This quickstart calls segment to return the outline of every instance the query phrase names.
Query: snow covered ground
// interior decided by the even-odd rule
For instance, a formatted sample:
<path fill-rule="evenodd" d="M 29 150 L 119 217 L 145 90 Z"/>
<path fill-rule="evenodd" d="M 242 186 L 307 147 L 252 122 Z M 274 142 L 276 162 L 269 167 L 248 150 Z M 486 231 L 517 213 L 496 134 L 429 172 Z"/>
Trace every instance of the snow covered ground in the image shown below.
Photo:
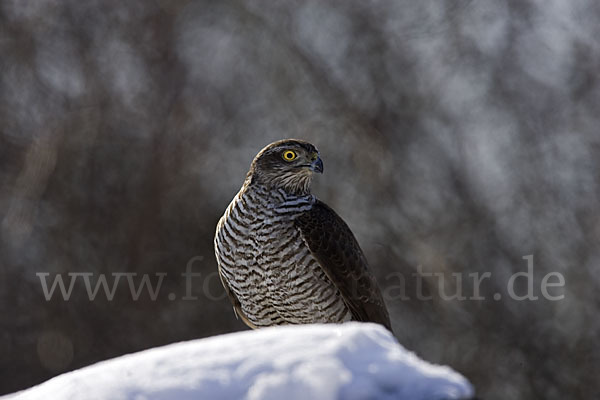
<path fill-rule="evenodd" d="M 4 400 L 32 400 L 36 399 L 71 400 L 146 400 L 257 399 L 297 400 L 312 399 L 408 399 L 412 400 L 455 399 L 467 399 L 473 395 L 473 388 L 464 377 L 447 367 L 429 364 L 401 347 L 388 331 L 376 324 L 348 323 L 341 325 L 312 325 L 288 326 L 241 332 L 174 344 L 119 357 L 61 375 L 30 389 L 0 398 Z"/>

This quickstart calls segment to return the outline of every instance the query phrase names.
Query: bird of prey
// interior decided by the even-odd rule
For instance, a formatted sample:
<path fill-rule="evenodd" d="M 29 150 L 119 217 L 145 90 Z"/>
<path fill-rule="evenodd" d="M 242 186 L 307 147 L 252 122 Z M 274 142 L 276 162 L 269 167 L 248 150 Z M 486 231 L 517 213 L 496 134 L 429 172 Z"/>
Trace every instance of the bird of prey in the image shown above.
<path fill-rule="evenodd" d="M 235 313 L 251 328 L 288 324 L 323 323 L 339 323 L 351 320 L 379 323 L 391 331 L 389 316 L 380 291 L 368 268 L 366 259 L 349 227 L 332 209 L 311 194 L 310 187 L 313 173 L 323 173 L 323 164 L 316 147 L 306 141 L 286 139 L 269 144 L 258 153 L 252 162 L 243 185 L 231 202 L 218 222 L 214 242 L 219 274 L 223 285 L 233 305 Z"/>

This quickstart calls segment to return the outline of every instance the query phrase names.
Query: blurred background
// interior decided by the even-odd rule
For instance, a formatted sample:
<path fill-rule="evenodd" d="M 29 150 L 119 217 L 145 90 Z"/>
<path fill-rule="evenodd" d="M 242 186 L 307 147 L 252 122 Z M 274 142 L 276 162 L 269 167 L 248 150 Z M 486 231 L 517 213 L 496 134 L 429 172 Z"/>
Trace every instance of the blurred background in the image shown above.
<path fill-rule="evenodd" d="M 311 141 L 320 149 L 326 173 L 317 177 L 312 191 L 337 211 L 353 229 L 387 297 L 396 336 L 402 344 L 429 361 L 448 364 L 468 377 L 484 399 L 592 399 L 600 395 L 600 354 L 597 343 L 600 332 L 600 132 L 600 3 L 591 0 L 517 1 L 412 1 L 408 0 L 284 1 L 2 0 L 0 12 L 0 393 L 12 392 L 90 363 L 162 344 L 246 329 L 235 317 L 217 278 L 212 242 L 216 222 L 241 185 L 252 158 L 266 143 L 293 136 Z M 100 295 L 90 302 L 82 280 L 75 282 L 70 300 L 44 297 L 38 272 L 49 273 L 48 283 L 58 274 L 83 272 L 95 274 L 130 273 L 146 274 L 167 273 L 155 302 L 145 293 L 135 302 L 121 283 L 112 302 Z M 424 291 L 432 300 L 415 300 L 415 271 L 464 275 L 463 290 L 469 295 L 468 273 L 492 273 L 479 289 L 485 301 L 446 301 L 439 296 L 440 279 L 424 276 Z M 505 294 L 510 275 L 527 269 L 526 255 L 534 255 L 536 301 L 493 300 L 493 293 Z M 549 301 L 540 296 L 540 282 L 549 271 L 563 274 L 566 284 L 550 293 L 564 295 L 563 301 Z M 191 293 L 197 300 L 181 300 L 187 285 L 181 276 L 191 259 L 196 274 Z M 405 277 L 406 301 L 398 296 L 400 277 Z"/>

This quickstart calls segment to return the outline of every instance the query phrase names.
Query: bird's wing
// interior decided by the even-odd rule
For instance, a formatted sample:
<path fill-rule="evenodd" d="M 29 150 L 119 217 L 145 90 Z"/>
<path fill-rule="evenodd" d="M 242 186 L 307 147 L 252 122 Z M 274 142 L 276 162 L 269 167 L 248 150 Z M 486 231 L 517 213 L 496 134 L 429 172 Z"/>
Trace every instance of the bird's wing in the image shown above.
<path fill-rule="evenodd" d="M 369 272 L 366 259 L 357 241 L 348 226 L 334 211 L 318 199 L 311 209 L 296 218 L 295 223 L 312 254 L 317 260 L 328 277 L 335 285 L 340 292 L 354 319 L 360 321 L 379 323 L 391 331 L 389 316 L 379 288 L 374 278 Z"/>

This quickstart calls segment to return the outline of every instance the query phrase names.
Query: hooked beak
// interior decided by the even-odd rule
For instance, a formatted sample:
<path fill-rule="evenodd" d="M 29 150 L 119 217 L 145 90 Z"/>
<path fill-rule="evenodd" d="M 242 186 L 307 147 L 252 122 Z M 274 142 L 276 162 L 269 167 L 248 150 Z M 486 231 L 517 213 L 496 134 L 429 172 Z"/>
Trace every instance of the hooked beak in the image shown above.
<path fill-rule="evenodd" d="M 323 173 L 323 163 L 319 156 L 317 159 L 312 162 L 310 166 L 310 168 L 313 172 L 322 173 Z"/>

